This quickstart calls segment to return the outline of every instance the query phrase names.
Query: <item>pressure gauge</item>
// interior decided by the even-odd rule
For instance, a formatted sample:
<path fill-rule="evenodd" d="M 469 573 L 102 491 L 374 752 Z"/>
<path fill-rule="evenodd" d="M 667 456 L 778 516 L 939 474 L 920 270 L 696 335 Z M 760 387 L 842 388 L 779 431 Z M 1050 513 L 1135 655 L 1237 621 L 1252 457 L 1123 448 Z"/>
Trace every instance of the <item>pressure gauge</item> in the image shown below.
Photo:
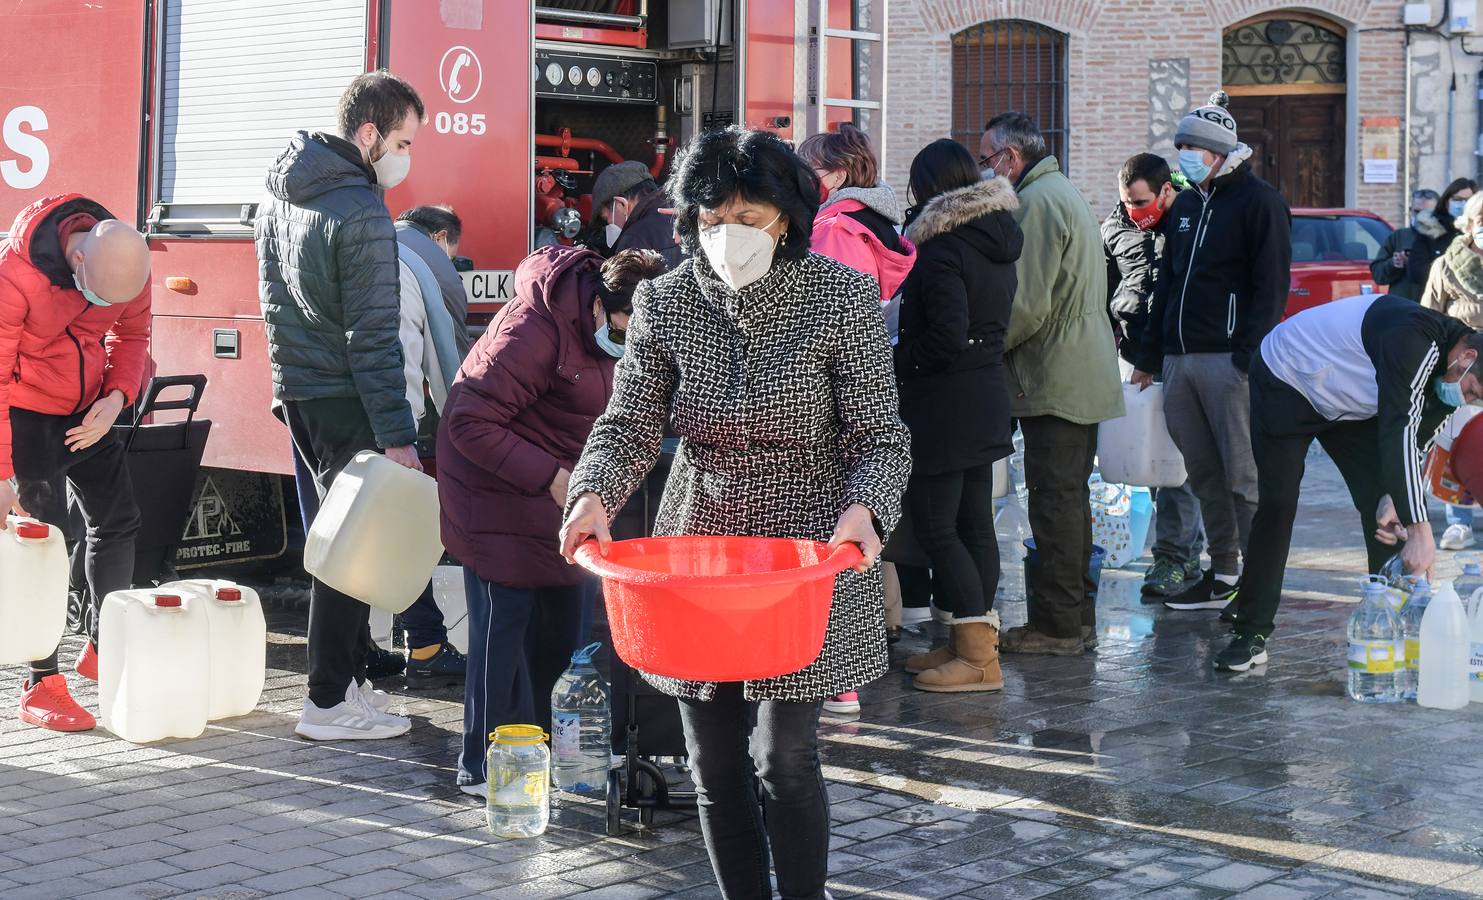
<path fill-rule="evenodd" d="M 562 66 L 559 63 L 553 62 L 546 67 L 546 78 L 553 86 L 560 86 L 563 82 L 564 75 Z"/>
<path fill-rule="evenodd" d="M 580 85 L 583 79 L 583 72 L 580 66 L 576 65 L 571 65 L 567 74 L 571 84 L 575 86 Z"/>
<path fill-rule="evenodd" d="M 602 73 L 595 67 L 590 67 L 587 72 L 587 82 L 590 87 L 597 88 L 602 82 Z"/>

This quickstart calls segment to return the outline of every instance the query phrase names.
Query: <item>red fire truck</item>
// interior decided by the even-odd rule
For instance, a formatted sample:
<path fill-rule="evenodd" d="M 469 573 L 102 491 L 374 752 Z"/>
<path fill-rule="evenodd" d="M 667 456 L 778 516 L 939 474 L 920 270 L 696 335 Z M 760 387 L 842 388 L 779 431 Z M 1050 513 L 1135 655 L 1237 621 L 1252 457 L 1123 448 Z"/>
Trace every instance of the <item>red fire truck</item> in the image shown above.
<path fill-rule="evenodd" d="M 646 162 L 661 181 L 674 149 L 700 130 L 739 122 L 795 139 L 849 120 L 879 137 L 884 123 L 885 0 L 509 0 L 30 0 L 0 4 L 0 230 L 31 200 L 65 191 L 82 191 L 149 234 L 154 253 L 152 355 L 159 374 L 207 374 L 201 414 L 214 422 L 180 566 L 273 558 L 286 550 L 293 506 L 282 476 L 292 470 L 286 429 L 269 413 L 270 380 L 251 235 L 266 168 L 296 129 L 331 130 L 340 93 L 355 74 L 383 66 L 412 81 L 426 102 L 428 120 L 416 139 L 412 175 L 385 198 L 392 213 L 423 203 L 452 203 L 465 223 L 461 252 L 476 264 L 465 276 L 476 326 L 510 295 L 513 270 L 534 245 L 572 240 L 592 224 L 590 184 L 603 167 L 628 158 Z"/>

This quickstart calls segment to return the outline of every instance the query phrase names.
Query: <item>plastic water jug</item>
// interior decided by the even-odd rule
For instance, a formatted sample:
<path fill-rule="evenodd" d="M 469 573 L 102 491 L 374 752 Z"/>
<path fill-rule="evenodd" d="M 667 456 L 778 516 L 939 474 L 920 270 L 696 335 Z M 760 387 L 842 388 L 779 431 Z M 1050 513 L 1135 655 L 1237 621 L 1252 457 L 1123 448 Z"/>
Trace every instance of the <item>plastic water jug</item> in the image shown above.
<path fill-rule="evenodd" d="M 535 837 L 543 834 L 549 824 L 550 806 L 549 775 L 551 757 L 545 742 L 546 735 L 539 727 L 528 725 L 502 725 L 489 735 L 490 744 L 487 756 L 487 785 L 486 814 L 489 830 L 497 836 L 513 838 Z"/>
<path fill-rule="evenodd" d="M 1401 622 L 1387 599 L 1387 585 L 1383 579 L 1373 575 L 1365 584 L 1362 600 L 1350 618 L 1348 628 L 1347 694 L 1352 700 L 1368 703 L 1393 703 L 1402 700 L 1400 681 L 1405 671 L 1405 654 Z"/>
<path fill-rule="evenodd" d="M 1479 593 L 1474 595 L 1469 617 L 1470 647 L 1468 681 L 1470 702 L 1483 702 L 1483 602 L 1478 602 L 1483 593 L 1483 588 L 1479 588 Z"/>
<path fill-rule="evenodd" d="M 64 633 L 69 582 L 69 565 L 64 539 L 58 529 L 33 519 L 7 516 L 7 529 L 0 533 L 0 629 L 0 665 L 10 665 L 45 659 L 56 649 Z"/>
<path fill-rule="evenodd" d="M 363 450 L 346 466 L 333 482 L 307 536 L 304 554 L 304 570 L 325 584 L 374 607 L 400 614 L 423 592 L 443 552 L 436 484 L 432 478 L 397 464 L 377 453 Z"/>
<path fill-rule="evenodd" d="M 573 654 L 570 666 L 557 681 L 552 694 L 552 774 L 556 787 L 570 792 L 591 792 L 605 789 L 611 762 L 611 717 L 609 688 L 593 664 L 593 656 L 601 645 L 594 643 Z"/>
<path fill-rule="evenodd" d="M 1468 678 L 1471 634 L 1461 601 L 1450 582 L 1444 581 L 1433 596 L 1422 617 L 1420 633 L 1420 655 L 1418 675 L 1417 702 L 1420 706 L 1443 709 L 1460 709 L 1469 703 Z"/>
<path fill-rule="evenodd" d="M 1147 487 L 1178 487 L 1188 479 L 1183 457 L 1169 435 L 1165 421 L 1163 406 L 1163 385 L 1155 384 L 1141 391 L 1135 385 L 1123 384 L 1123 391 L 1126 415 L 1099 424 L 1097 451 L 1099 468 L 1105 481 Z"/>
<path fill-rule="evenodd" d="M 100 718 L 102 726 L 130 743 L 143 743 L 169 738 L 195 738 L 205 730 L 210 710 L 209 627 L 202 598 L 192 590 L 166 591 L 156 589 L 113 592 L 104 599 L 100 617 L 99 690 Z"/>
<path fill-rule="evenodd" d="M 210 697 L 208 718 L 213 721 L 245 715 L 253 711 L 260 700 L 265 681 L 266 664 L 266 624 L 259 597 L 254 590 L 229 581 L 192 580 L 171 583 L 163 586 L 161 591 L 191 591 L 197 596 L 206 614 L 209 633 Z"/>
<path fill-rule="evenodd" d="M 1404 671 L 1400 681 L 1400 692 L 1404 700 L 1415 700 L 1421 650 L 1420 632 L 1422 619 L 1431 599 L 1430 585 L 1425 581 L 1407 576 L 1410 580 L 1407 588 L 1387 588 L 1387 598 L 1391 600 L 1392 607 L 1396 606 L 1395 595 L 1403 590 L 1399 612 L 1402 627 L 1404 648 Z"/>

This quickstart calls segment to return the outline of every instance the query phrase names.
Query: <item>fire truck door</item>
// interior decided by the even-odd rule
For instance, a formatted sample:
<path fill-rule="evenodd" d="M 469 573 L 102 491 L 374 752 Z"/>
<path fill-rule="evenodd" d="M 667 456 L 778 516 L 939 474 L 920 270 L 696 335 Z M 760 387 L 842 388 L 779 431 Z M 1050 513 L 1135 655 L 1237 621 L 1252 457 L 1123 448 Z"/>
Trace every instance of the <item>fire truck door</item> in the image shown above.
<path fill-rule="evenodd" d="M 393 215 L 421 204 L 452 204 L 465 221 L 459 254 L 472 258 L 482 278 L 466 278 L 466 285 L 512 285 L 509 275 L 530 248 L 533 139 L 533 5 L 527 0 L 465 0 L 431 5 L 421 0 L 389 0 L 390 12 L 381 53 L 387 67 L 416 86 L 426 105 L 427 120 L 415 140 L 413 170 L 403 185 L 389 192 L 386 200 Z M 473 302 L 501 301 L 509 297 L 472 295 Z"/>
<path fill-rule="evenodd" d="M 39 198 L 74 190 L 95 199 L 123 220 L 140 226 L 139 189 L 146 17 L 143 0 L 83 4 L 71 0 L 41 0 L 21 5 L 4 16 L 0 46 L 0 234 L 8 229 L 19 211 Z"/>

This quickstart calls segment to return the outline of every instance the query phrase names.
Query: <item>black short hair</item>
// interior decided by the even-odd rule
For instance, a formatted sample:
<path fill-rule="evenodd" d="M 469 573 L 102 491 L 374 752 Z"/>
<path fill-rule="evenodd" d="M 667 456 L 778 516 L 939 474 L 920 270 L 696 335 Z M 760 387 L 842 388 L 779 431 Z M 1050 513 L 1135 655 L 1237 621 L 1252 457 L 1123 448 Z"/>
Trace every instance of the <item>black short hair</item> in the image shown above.
<path fill-rule="evenodd" d="M 341 136 L 349 140 L 364 123 L 371 122 L 383 137 L 400 126 L 410 111 L 414 114 L 419 122 L 425 118 L 425 107 L 417 92 L 408 82 L 384 69 L 356 76 L 339 100 L 337 119 Z"/>
<path fill-rule="evenodd" d="M 732 127 L 698 134 L 678 155 L 666 190 L 675 210 L 675 228 L 686 251 L 694 257 L 703 253 L 699 244 L 699 212 L 702 207 L 712 209 L 723 205 L 736 195 L 750 202 L 765 202 L 777 207 L 788 218 L 788 229 L 775 253 L 783 258 L 802 259 L 808 254 L 813 222 L 819 206 L 819 181 L 813 171 L 782 139 L 772 132 Z"/>
<path fill-rule="evenodd" d="M 1447 209 L 1448 204 L 1457 194 L 1464 190 L 1468 190 L 1476 193 L 1479 185 L 1471 178 L 1461 177 L 1450 183 L 1440 196 L 1435 214 L 1439 221 L 1448 229 L 1454 229 L 1454 218 Z"/>
<path fill-rule="evenodd" d="M 1119 183 L 1122 188 L 1130 188 L 1138 181 L 1144 181 L 1152 193 L 1157 194 L 1173 180 L 1169 164 L 1163 157 L 1150 153 L 1139 153 L 1127 160 L 1119 171 Z"/>
<path fill-rule="evenodd" d="M 403 221 L 411 223 L 430 235 L 446 231 L 448 241 L 452 244 L 460 243 L 462 226 L 460 217 L 456 214 L 451 206 L 443 205 L 424 205 L 407 209 L 397 217 L 397 221 Z"/>
<path fill-rule="evenodd" d="M 912 203 L 920 206 L 925 205 L 940 194 L 966 187 L 979 182 L 982 176 L 974 157 L 963 145 L 954 140 L 943 138 L 935 141 L 923 148 L 914 158 L 909 171 L 909 196 Z"/>
<path fill-rule="evenodd" d="M 1474 330 L 1465 336 L 1466 347 L 1474 351 L 1479 354 L 1480 358 L 1483 358 L 1483 331 L 1478 331 Z"/>

